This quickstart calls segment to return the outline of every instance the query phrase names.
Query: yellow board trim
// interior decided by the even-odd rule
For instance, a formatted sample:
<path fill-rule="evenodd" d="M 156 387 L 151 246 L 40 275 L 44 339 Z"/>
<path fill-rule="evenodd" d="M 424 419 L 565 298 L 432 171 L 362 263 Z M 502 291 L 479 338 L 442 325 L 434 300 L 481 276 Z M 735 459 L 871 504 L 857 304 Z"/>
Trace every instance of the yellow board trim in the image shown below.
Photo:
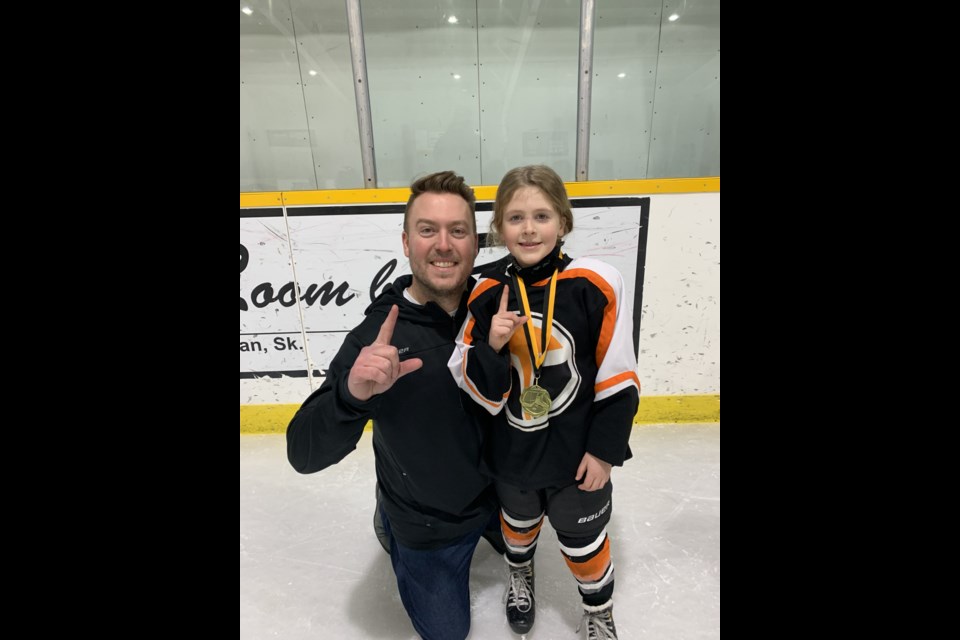
<path fill-rule="evenodd" d="M 688 423 L 720 422 L 720 394 L 712 395 L 651 396 L 641 396 L 639 408 L 633 424 Z"/>
<path fill-rule="evenodd" d="M 258 193 L 246 193 L 240 195 L 240 208 L 251 207 L 275 207 L 282 206 L 282 196 L 281 192 L 262 192 Z"/>
<path fill-rule="evenodd" d="M 240 193 L 240 208 L 259 207 L 358 204 L 405 203 L 411 194 L 409 188 L 398 188 L 304 191 Z M 720 192 L 720 177 L 715 177 L 691 178 L 573 182 L 564 183 L 570 197 L 597 197 L 601 196 L 700 193 Z M 491 201 L 495 199 L 497 186 L 480 186 L 473 188 L 478 201 Z"/>
<path fill-rule="evenodd" d="M 720 422 L 720 395 L 709 395 L 657 396 L 642 397 L 639 408 L 633 424 L 694 423 Z M 259 405 L 240 405 L 240 434 L 281 434 L 286 432 L 287 426 L 300 405 L 294 404 L 263 404 Z M 369 421 L 364 429 L 369 430 L 373 427 Z"/>

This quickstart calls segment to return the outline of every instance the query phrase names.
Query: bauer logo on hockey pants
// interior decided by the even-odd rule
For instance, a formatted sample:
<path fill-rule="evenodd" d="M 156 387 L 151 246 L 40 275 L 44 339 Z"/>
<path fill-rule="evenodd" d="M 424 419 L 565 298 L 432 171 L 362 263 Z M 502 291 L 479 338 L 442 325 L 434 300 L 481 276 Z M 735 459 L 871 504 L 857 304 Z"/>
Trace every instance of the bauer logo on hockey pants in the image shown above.
<path fill-rule="evenodd" d="M 579 518 L 577 522 L 579 524 L 581 524 L 592 521 L 601 516 L 607 511 L 610 506 L 610 501 L 608 501 L 604 507 L 598 512 L 592 515 L 584 517 Z"/>

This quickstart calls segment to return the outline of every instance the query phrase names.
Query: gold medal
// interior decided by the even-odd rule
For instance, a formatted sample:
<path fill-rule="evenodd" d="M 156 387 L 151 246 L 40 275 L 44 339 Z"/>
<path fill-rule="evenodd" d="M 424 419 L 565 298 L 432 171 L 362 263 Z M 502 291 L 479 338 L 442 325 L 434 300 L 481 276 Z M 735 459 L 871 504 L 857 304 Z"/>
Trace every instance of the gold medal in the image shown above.
<path fill-rule="evenodd" d="M 547 414 L 551 406 L 551 398 L 549 392 L 535 383 L 523 391 L 520 396 L 520 404 L 523 409 L 533 417 L 538 418 Z"/>
<path fill-rule="evenodd" d="M 541 332 L 542 344 L 535 336 L 535 329 L 524 282 L 519 275 L 513 274 L 515 289 L 519 294 L 523 310 L 527 318 L 524 331 L 533 367 L 534 380 L 532 385 L 527 388 L 520 394 L 519 401 L 522 409 L 534 418 L 538 418 L 547 414 L 551 408 L 552 400 L 548 391 L 539 385 L 539 371 L 546 358 L 551 337 L 558 270 L 556 267 L 550 281 L 549 292 L 544 298 L 543 328 Z"/>

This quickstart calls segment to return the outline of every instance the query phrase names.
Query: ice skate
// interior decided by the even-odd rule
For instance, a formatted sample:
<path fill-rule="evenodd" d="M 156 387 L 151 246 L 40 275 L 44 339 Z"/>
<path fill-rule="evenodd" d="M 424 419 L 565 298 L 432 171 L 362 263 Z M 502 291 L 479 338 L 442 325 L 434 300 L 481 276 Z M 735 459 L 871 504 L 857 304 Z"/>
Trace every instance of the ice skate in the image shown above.
<path fill-rule="evenodd" d="M 521 639 L 525 640 L 525 634 L 531 630 L 535 620 L 534 567 L 534 562 L 532 558 L 528 563 L 521 566 L 516 566 L 508 563 L 510 573 L 506 592 L 504 598 L 506 605 L 506 614 L 508 622 L 513 632 L 521 635 Z"/>
<path fill-rule="evenodd" d="M 580 624 L 577 629 L 578 634 L 586 624 L 586 640 L 617 640 L 617 634 L 612 615 L 613 602 L 610 601 L 602 605 L 594 607 L 583 604 L 584 613 Z"/>

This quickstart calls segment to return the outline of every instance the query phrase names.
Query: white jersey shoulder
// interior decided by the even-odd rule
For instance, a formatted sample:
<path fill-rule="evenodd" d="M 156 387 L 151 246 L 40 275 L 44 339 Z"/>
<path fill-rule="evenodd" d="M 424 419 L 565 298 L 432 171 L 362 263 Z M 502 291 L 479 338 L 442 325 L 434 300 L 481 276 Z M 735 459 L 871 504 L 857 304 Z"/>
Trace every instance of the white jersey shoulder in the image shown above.
<path fill-rule="evenodd" d="M 617 290 L 621 289 L 623 285 L 623 279 L 621 274 L 618 269 L 610 264 L 594 258 L 584 257 L 586 258 L 574 258 L 566 268 L 565 270 L 578 269 L 591 270 L 608 282 Z"/>

